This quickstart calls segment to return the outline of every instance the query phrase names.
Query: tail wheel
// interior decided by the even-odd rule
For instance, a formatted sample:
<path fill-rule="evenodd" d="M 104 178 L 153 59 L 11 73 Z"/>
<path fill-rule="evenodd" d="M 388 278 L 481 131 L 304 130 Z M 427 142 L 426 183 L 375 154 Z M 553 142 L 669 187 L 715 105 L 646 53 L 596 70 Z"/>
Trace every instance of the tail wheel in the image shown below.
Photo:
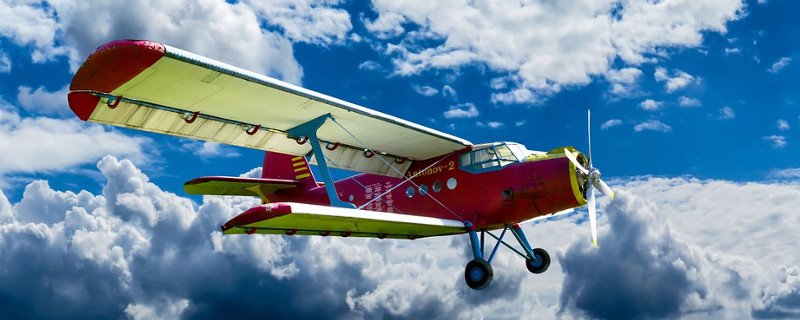
<path fill-rule="evenodd" d="M 548 268 L 550 264 L 551 260 L 549 254 L 544 249 L 536 248 L 532 250 L 535 259 L 526 259 L 526 267 L 531 273 L 538 274 L 545 272 Z"/>
<path fill-rule="evenodd" d="M 467 264 L 465 271 L 465 279 L 467 284 L 471 289 L 478 290 L 484 289 L 491 283 L 493 276 L 493 271 L 491 265 L 483 259 L 474 259 Z"/>

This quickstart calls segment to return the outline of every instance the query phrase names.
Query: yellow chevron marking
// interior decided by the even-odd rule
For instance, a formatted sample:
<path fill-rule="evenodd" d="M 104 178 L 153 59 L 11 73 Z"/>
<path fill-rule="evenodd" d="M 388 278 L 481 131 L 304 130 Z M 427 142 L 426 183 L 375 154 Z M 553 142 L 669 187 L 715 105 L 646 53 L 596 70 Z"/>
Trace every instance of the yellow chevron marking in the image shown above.
<path fill-rule="evenodd" d="M 308 170 L 308 167 L 304 167 L 306 166 L 294 169 L 294 173 L 295 172 L 305 171 Z"/>
<path fill-rule="evenodd" d="M 294 157 L 296 158 L 292 158 L 291 161 L 294 162 L 299 161 L 305 158 L 303 157 Z"/>
<path fill-rule="evenodd" d="M 311 176 L 311 174 L 309 173 L 304 173 L 306 174 L 297 175 L 296 178 L 297 179 L 299 180 L 300 179 L 306 178 Z"/>
<path fill-rule="evenodd" d="M 303 162 L 295 162 L 297 163 L 293 163 L 293 167 L 296 167 L 301 166 L 306 164 Z"/>

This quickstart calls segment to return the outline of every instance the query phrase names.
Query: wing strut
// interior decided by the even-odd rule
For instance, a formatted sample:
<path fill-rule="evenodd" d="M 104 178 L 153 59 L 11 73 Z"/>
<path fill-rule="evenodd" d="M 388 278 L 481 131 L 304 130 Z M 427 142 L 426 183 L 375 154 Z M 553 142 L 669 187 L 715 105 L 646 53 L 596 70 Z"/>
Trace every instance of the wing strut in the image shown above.
<path fill-rule="evenodd" d="M 333 119 L 330 113 L 328 113 L 291 129 L 287 131 L 289 136 L 298 138 L 305 137 L 311 145 L 313 154 L 319 159 L 324 159 L 321 161 L 316 161 L 325 185 L 326 191 L 332 206 L 346 208 L 356 208 L 352 203 L 345 202 L 339 199 L 330 173 L 325 160 L 320 142 L 317 136 L 317 131 L 324 123 L 328 118 Z"/>

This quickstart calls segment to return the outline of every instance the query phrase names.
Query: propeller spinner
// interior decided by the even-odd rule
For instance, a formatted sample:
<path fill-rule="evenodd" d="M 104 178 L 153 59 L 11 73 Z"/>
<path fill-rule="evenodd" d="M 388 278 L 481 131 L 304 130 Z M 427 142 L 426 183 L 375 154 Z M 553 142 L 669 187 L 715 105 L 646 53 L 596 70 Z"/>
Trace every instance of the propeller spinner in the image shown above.
<path fill-rule="evenodd" d="M 567 157 L 575 166 L 578 170 L 582 172 L 588 181 L 588 188 L 586 192 L 592 237 L 594 245 L 597 246 L 596 215 L 596 207 L 594 190 L 595 188 L 605 195 L 612 197 L 614 197 L 614 193 L 606 183 L 600 179 L 601 175 L 600 171 L 592 166 L 591 147 L 591 131 L 590 110 L 587 113 L 587 125 L 589 148 L 589 155 L 588 168 L 586 168 L 579 163 L 573 153 L 565 148 L 564 151 Z"/>

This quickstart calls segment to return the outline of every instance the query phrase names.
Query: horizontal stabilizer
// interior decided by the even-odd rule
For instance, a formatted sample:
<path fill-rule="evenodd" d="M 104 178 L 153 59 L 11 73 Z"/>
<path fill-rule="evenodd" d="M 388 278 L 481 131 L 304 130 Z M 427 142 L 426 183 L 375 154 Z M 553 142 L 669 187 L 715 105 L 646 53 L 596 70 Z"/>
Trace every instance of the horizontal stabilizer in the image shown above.
<path fill-rule="evenodd" d="M 294 180 L 269 179 L 213 176 L 211 177 L 203 177 L 194 179 L 184 184 L 184 189 L 188 194 L 203 195 L 232 195 L 264 197 L 266 195 L 271 194 L 278 190 L 291 188 L 299 186 L 302 182 Z"/>
<path fill-rule="evenodd" d="M 296 203 L 283 202 L 262 205 L 250 209 L 228 221 L 221 227 L 224 234 L 251 234 L 255 233 L 266 234 L 309 235 L 353 237 L 374 237 L 381 238 L 414 239 L 424 237 L 465 233 L 465 225 L 460 221 L 410 215 Z"/>

